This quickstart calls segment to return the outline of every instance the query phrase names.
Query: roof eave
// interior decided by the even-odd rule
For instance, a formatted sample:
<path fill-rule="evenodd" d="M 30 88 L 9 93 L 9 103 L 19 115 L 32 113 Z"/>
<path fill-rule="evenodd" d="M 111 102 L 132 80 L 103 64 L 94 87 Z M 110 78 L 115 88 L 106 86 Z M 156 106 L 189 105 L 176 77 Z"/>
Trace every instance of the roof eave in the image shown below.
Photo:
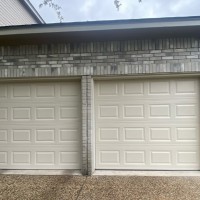
<path fill-rule="evenodd" d="M 171 18 L 151 19 L 129 20 L 100 21 L 92 22 L 80 22 L 68 23 L 46 24 L 24 25 L 20 26 L 0 27 L 0 44 L 4 45 L 13 44 L 31 44 L 42 43 L 75 42 L 98 41 L 119 40 L 146 39 L 150 39 L 182 37 L 193 37 L 200 38 L 200 17 L 186 17 L 182 18 Z"/>
<path fill-rule="evenodd" d="M 163 28 L 184 27 L 200 27 L 200 19 L 196 20 L 188 18 L 188 20 L 173 20 L 175 21 L 169 20 L 163 20 L 163 21 L 160 19 L 156 21 L 151 19 L 144 21 L 140 22 L 140 20 L 125 20 L 119 21 L 117 24 L 117 20 L 115 21 L 107 21 L 93 22 L 71 23 L 63 23 L 36 25 L 25 25 L 21 26 L 5 27 L 0 28 L 0 34 L 1 36 L 6 35 L 14 35 L 31 34 L 52 33 L 63 33 L 93 31 L 99 31 L 120 30 L 131 30 L 155 28 Z"/>

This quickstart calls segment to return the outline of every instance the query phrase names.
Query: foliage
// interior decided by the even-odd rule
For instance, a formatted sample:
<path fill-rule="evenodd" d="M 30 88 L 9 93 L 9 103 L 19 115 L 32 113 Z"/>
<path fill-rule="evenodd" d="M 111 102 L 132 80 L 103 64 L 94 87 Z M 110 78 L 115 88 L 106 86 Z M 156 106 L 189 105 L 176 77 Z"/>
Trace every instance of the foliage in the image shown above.
<path fill-rule="evenodd" d="M 122 4 L 121 4 L 120 0 L 114 0 L 114 4 L 118 11 L 119 11 L 119 9 Z M 138 0 L 139 3 L 143 2 L 141 1 L 143 0 Z"/>
<path fill-rule="evenodd" d="M 54 3 L 54 0 L 41 0 L 43 1 L 39 4 L 39 8 L 42 8 L 43 6 L 47 6 L 55 10 L 56 13 L 58 18 L 60 21 L 61 22 L 62 22 L 64 18 L 62 14 L 61 13 L 61 8 L 62 10 L 61 6 L 60 6 L 56 3 Z M 118 11 L 119 11 L 121 5 L 122 5 L 120 1 L 121 0 L 114 0 L 114 4 Z M 143 0 L 138 0 L 139 3 L 143 2 L 141 1 Z"/>
<path fill-rule="evenodd" d="M 58 18 L 60 21 L 61 22 L 62 22 L 64 18 L 63 17 L 61 13 L 61 8 L 62 10 L 61 6 L 59 6 L 56 2 L 55 4 L 53 0 L 41 0 L 43 1 L 39 4 L 39 8 L 42 8 L 44 6 L 48 6 L 53 9 L 54 9 L 56 13 Z"/>

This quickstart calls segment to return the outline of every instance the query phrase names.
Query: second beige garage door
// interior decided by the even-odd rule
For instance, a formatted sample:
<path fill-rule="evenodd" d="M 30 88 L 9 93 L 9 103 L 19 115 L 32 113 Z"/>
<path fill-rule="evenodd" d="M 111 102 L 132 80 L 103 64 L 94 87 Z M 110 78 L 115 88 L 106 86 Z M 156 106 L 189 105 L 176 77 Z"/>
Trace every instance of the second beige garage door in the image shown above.
<path fill-rule="evenodd" d="M 80 82 L 76 81 L 71 81 L 69 82 L 43 82 L 1 83 L 0 86 L 0 169 L 81 169 L 81 99 Z"/>
<path fill-rule="evenodd" d="M 95 84 L 95 109 L 96 131 L 96 169 L 127 169 L 183 170 L 200 170 L 199 147 L 199 83 L 197 79 L 186 79 L 131 80 L 111 81 L 97 81 Z"/>

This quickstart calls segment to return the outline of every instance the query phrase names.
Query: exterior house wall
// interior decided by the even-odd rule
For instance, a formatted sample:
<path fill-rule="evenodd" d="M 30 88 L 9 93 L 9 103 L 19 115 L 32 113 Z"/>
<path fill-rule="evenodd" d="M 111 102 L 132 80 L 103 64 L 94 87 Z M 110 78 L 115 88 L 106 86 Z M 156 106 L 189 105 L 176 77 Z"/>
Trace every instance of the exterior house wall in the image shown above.
<path fill-rule="evenodd" d="M 0 47 L 0 57 L 1 55 L 0 65 L 1 77 L 22 77 L 31 76 L 35 77 L 42 76 L 78 76 L 89 75 L 93 76 L 116 75 L 132 75 L 145 74 L 179 72 L 184 73 L 196 71 L 200 70 L 199 62 L 200 60 L 199 40 L 194 38 L 175 38 L 177 39 L 144 40 L 99 42 L 79 43 L 32 45 L 8 46 L 4 46 Z"/>
<path fill-rule="evenodd" d="M 169 74 L 196 74 L 200 72 L 200 40 L 193 38 L 173 38 L 169 39 L 142 40 L 97 42 L 79 43 L 54 44 L 34 45 L 8 46 L 0 46 L 0 74 L 1 80 L 21 78 L 30 78 L 46 77 L 50 78 L 69 77 L 80 77 L 82 80 L 82 154 L 82 168 L 83 174 L 91 174 L 94 170 L 94 150 L 93 143 L 94 137 L 93 124 L 94 124 L 92 112 L 92 90 L 93 78 L 98 77 L 117 76 L 128 76 Z"/>
<path fill-rule="evenodd" d="M 20 2 L 20 0 L 0 0 L 0 11 L 1 9 L 0 16 L 0 26 L 21 25 L 24 24 L 37 24 L 37 22 L 31 15 L 27 10 Z"/>

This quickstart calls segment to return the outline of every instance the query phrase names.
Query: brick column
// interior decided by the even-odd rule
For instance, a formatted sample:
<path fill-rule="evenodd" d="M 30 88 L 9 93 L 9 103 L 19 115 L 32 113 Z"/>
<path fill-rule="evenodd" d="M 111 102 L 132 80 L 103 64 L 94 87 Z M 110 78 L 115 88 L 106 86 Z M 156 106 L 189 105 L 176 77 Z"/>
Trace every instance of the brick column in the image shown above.
<path fill-rule="evenodd" d="M 81 86 L 82 104 L 82 173 L 83 175 L 87 175 L 88 173 L 88 142 L 87 125 L 87 76 L 82 76 L 81 82 Z"/>
<path fill-rule="evenodd" d="M 87 76 L 87 100 L 88 104 L 87 111 L 87 122 L 88 140 L 88 175 L 92 175 L 92 174 L 94 170 L 94 160 L 95 162 L 94 147 L 95 142 L 94 139 L 94 133 L 95 133 L 93 125 L 94 123 L 94 119 L 93 100 L 93 78 L 92 80 L 91 76 Z"/>
<path fill-rule="evenodd" d="M 92 175 L 92 173 L 94 170 L 93 162 L 94 156 L 93 143 L 93 130 L 92 132 L 93 126 L 92 127 L 93 122 L 92 101 L 93 103 L 92 94 L 92 80 L 91 76 L 82 76 L 82 122 L 82 174 L 85 175 Z"/>

